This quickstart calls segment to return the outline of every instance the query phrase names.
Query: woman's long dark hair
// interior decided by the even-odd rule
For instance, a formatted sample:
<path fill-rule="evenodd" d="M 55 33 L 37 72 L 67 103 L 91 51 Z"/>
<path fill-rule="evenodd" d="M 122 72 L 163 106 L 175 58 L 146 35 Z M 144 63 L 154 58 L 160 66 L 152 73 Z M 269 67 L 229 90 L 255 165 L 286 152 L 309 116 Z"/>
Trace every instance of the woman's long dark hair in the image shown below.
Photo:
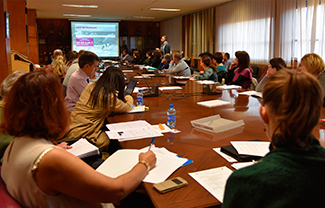
<path fill-rule="evenodd" d="M 244 51 L 237 51 L 236 50 L 235 55 L 238 60 L 238 67 L 239 65 L 238 73 L 245 69 L 245 68 L 249 68 L 252 72 L 252 70 L 250 66 L 250 57 L 248 53 Z"/>
<path fill-rule="evenodd" d="M 110 107 L 113 109 L 115 108 L 117 98 L 125 102 L 124 96 L 124 92 L 125 84 L 124 75 L 120 69 L 116 67 L 108 67 L 101 77 L 96 81 L 95 86 L 92 91 L 90 97 L 88 101 L 89 102 L 93 109 L 99 101 L 99 104 L 105 108 Z M 112 96 L 113 96 L 113 100 L 108 98 Z M 109 103 L 108 102 L 109 99 Z"/>

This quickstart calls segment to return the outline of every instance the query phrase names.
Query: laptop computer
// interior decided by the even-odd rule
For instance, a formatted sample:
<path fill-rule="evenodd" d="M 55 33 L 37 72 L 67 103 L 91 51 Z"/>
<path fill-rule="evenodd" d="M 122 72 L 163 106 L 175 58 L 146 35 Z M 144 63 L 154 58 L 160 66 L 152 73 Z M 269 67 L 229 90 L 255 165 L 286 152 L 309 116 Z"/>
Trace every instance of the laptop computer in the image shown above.
<path fill-rule="evenodd" d="M 128 95 L 126 94 L 132 95 L 133 92 L 137 83 L 137 81 L 131 78 L 129 81 L 127 86 L 125 90 L 125 94 Z"/>

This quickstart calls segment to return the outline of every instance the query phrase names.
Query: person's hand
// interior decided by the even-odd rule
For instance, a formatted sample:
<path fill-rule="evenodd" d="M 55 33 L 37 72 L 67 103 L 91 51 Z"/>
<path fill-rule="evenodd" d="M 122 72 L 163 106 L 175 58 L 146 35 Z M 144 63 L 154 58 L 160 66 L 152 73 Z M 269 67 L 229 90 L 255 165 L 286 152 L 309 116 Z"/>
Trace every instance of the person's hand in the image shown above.
<path fill-rule="evenodd" d="M 167 69 L 164 69 L 161 71 L 166 72 L 167 72 Z"/>
<path fill-rule="evenodd" d="M 277 72 L 276 68 L 270 68 L 272 67 L 268 68 L 267 72 L 265 76 L 268 78 L 269 78 L 274 74 Z"/>
<path fill-rule="evenodd" d="M 232 62 L 229 68 L 231 70 L 237 66 L 236 63 L 233 62 L 233 64 Z"/>
<path fill-rule="evenodd" d="M 155 165 L 156 163 L 156 155 L 151 151 L 147 151 L 149 152 L 141 153 L 139 155 L 139 161 L 143 160 L 149 163 L 150 167 L 151 170 Z"/>
<path fill-rule="evenodd" d="M 161 63 L 167 63 L 167 60 L 166 59 L 162 59 Z"/>
<path fill-rule="evenodd" d="M 194 80 L 196 76 L 196 74 L 192 74 L 190 77 L 190 80 Z"/>
<path fill-rule="evenodd" d="M 68 142 L 61 142 L 61 143 L 56 146 L 63 148 L 64 149 L 69 149 L 73 148 L 66 143 Z"/>

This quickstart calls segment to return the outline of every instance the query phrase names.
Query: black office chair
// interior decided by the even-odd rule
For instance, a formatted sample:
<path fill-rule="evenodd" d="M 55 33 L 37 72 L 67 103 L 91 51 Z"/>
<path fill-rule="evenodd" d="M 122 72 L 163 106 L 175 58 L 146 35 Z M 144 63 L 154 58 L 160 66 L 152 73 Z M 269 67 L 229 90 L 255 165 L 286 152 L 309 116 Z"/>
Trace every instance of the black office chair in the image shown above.
<path fill-rule="evenodd" d="M 251 66 L 252 70 L 253 68 L 252 76 L 258 80 L 259 76 L 259 67 L 257 66 Z"/>

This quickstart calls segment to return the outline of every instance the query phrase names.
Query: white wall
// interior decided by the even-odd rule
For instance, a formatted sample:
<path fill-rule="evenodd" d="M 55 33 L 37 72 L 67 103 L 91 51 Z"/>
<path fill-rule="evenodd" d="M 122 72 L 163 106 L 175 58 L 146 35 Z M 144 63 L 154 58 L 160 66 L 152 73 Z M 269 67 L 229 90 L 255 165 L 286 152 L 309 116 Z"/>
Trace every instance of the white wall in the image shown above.
<path fill-rule="evenodd" d="M 163 21 L 160 25 L 160 32 L 161 36 L 166 35 L 168 40 L 167 40 L 171 48 L 171 53 L 173 49 L 174 50 L 177 50 L 182 51 L 182 16 L 175 18 Z"/>

